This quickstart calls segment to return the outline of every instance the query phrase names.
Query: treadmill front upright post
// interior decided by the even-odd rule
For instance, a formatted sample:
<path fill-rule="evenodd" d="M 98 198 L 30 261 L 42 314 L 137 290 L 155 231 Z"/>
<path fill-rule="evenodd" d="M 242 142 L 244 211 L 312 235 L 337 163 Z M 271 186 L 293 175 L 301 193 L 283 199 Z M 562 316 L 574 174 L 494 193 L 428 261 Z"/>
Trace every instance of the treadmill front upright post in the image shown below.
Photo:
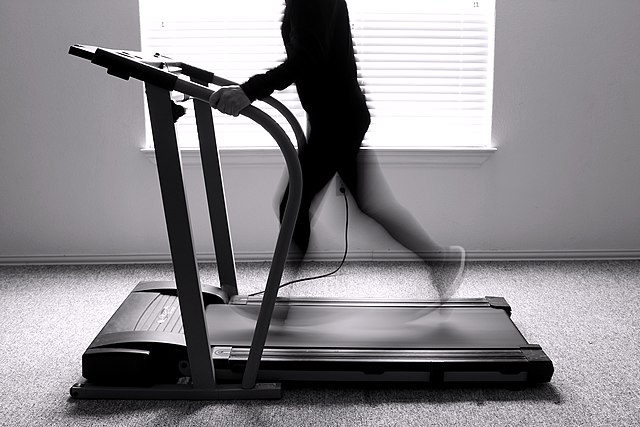
<path fill-rule="evenodd" d="M 145 84 L 163 205 L 182 320 L 193 386 L 197 389 L 215 388 L 216 384 L 211 349 L 209 341 L 200 281 L 193 243 L 191 226 L 179 152 L 172 113 L 170 95 L 169 91 L 148 83 Z"/>
<path fill-rule="evenodd" d="M 238 293 L 235 264 L 226 204 L 225 193 L 218 149 L 216 141 L 212 110 L 208 103 L 198 99 L 193 100 L 204 180 L 213 239 L 215 250 L 216 263 L 221 287 L 228 297 L 236 296 Z M 199 84 L 207 85 L 207 82 L 191 78 L 193 81 Z"/>

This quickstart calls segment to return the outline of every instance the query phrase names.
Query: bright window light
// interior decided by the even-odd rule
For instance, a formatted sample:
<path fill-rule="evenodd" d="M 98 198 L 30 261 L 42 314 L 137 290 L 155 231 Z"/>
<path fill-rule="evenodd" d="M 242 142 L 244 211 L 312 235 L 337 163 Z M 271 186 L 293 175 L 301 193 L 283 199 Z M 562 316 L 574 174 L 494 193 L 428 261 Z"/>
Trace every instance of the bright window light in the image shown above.
<path fill-rule="evenodd" d="M 372 114 L 372 124 L 365 140 L 366 146 L 390 148 L 490 147 L 493 79 L 493 49 L 495 14 L 495 0 L 393 0 L 347 0 L 351 21 L 360 79 Z M 285 57 L 280 31 L 284 0 L 235 0 L 231 2 L 196 0 L 140 0 L 140 9 L 143 51 L 154 52 L 212 71 L 219 76 L 242 83 L 253 75 L 277 66 Z M 220 147 L 274 147 L 275 143 L 266 133 L 247 119 L 215 114 L 216 132 Z M 177 123 L 179 142 L 184 149 L 198 147 L 192 107 L 190 113 Z M 305 116 L 297 98 L 295 86 L 273 95 L 291 109 L 304 127 Z M 274 115 L 294 140 L 283 118 L 261 102 L 259 107 Z"/>

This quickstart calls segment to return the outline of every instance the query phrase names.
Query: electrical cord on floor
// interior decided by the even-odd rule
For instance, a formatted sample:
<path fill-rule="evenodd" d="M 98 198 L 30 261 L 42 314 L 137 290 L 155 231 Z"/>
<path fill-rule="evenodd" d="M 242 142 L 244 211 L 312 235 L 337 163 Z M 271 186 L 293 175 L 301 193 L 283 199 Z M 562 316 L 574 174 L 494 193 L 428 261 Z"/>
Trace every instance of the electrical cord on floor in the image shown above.
<path fill-rule="evenodd" d="M 328 277 L 336 273 L 341 269 L 345 262 L 347 256 L 348 250 L 348 235 L 349 213 L 349 208 L 347 195 L 345 189 L 341 187 L 340 191 L 343 195 L 345 203 L 345 212 L 346 214 L 344 239 L 345 243 L 345 249 L 344 254 L 342 260 L 337 268 L 333 271 L 322 275 L 299 279 L 294 280 L 280 285 L 279 288 L 280 289 L 293 284 L 302 282 L 307 281 L 316 280 Z M 264 294 L 265 290 L 260 292 L 247 295 L 250 297 L 259 295 Z"/>

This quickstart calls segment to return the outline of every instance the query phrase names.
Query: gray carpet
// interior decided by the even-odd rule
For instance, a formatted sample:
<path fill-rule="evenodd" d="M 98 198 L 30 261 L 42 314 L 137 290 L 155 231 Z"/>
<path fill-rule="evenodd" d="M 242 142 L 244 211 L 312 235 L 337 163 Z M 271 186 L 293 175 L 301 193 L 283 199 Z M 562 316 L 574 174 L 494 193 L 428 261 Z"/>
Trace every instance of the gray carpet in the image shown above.
<path fill-rule="evenodd" d="M 138 280 L 172 280 L 172 271 L 168 265 L 114 266 L 0 266 L 0 426 L 182 426 L 199 425 L 232 426 L 356 426 L 480 426 L 484 425 L 517 426 L 625 426 L 640 425 L 640 261 L 619 262 L 470 263 L 458 297 L 475 297 L 489 295 L 504 296 L 513 308 L 512 319 L 530 343 L 540 344 L 554 363 L 556 371 L 550 384 L 521 391 L 487 388 L 434 389 L 413 387 L 391 388 L 297 387 L 285 388 L 281 401 L 190 402 L 126 401 L 73 401 L 67 391 L 80 375 L 80 355 Z M 337 276 L 314 282 L 298 284 L 282 293 L 301 296 L 408 298 L 433 298 L 435 294 L 418 263 L 348 263 Z M 242 294 L 260 290 L 266 278 L 268 264 L 239 264 L 238 273 Z M 215 265 L 203 265 L 202 270 L 203 283 L 215 283 Z M 330 271 L 333 264 L 313 263 L 302 274 Z"/>

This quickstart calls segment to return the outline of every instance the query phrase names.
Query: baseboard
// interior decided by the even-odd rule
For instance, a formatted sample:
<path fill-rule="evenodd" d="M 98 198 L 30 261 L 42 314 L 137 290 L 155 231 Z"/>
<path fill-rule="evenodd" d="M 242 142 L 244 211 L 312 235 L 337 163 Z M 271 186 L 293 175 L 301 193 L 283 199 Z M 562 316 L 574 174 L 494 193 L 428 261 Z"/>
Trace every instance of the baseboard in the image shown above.
<path fill-rule="evenodd" d="M 604 261 L 619 260 L 640 260 L 640 250 L 578 250 L 512 251 L 484 251 L 468 250 L 467 255 L 467 261 L 575 261 L 600 260 Z M 0 265 L 66 265 L 89 264 L 135 264 L 158 263 L 170 263 L 172 258 L 168 254 L 129 254 L 107 255 L 36 255 L 14 256 L 0 256 Z M 419 260 L 415 255 L 401 251 L 351 251 L 347 257 L 347 261 L 373 261 L 377 262 L 392 261 L 414 261 Z M 261 262 L 270 261 L 272 254 L 267 252 L 240 252 L 235 255 L 236 262 Z M 340 261 L 344 254 L 340 252 L 309 252 L 306 260 L 322 262 Z M 213 253 L 203 253 L 197 255 L 198 261 L 204 263 L 215 262 L 215 257 Z"/>

